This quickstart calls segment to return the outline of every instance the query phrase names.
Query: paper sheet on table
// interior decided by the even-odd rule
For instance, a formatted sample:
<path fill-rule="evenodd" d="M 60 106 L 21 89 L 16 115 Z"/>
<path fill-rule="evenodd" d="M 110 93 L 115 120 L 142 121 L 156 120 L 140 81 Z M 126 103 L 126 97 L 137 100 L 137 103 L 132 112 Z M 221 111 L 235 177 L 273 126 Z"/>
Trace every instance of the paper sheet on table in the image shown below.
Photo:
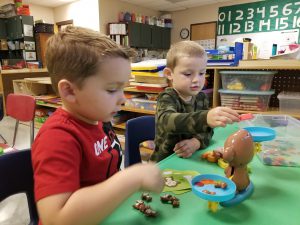
<path fill-rule="evenodd" d="M 191 191 L 191 181 L 194 176 L 199 175 L 199 172 L 190 170 L 178 170 L 168 169 L 164 169 L 163 172 L 163 177 L 165 178 L 165 182 L 166 182 L 170 182 L 169 185 L 171 184 L 173 186 L 167 186 L 166 183 L 165 184 L 163 191 L 164 192 L 172 192 L 175 194 L 182 194 Z"/>

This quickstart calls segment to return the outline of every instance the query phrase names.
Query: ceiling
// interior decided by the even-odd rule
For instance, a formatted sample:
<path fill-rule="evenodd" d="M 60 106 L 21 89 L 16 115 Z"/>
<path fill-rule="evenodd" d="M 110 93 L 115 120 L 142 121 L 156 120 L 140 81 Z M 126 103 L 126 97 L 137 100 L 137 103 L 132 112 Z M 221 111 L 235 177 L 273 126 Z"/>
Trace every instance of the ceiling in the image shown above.
<path fill-rule="evenodd" d="M 159 11 L 169 11 L 169 12 L 173 11 L 184 10 L 190 8 L 206 5 L 219 3 L 222 2 L 227 2 L 232 0 L 121 0 L 121 1 L 129 3 L 147 8 Z"/>
<path fill-rule="evenodd" d="M 221 2 L 227 2 L 232 0 L 121 0 L 121 1 L 151 9 L 159 11 L 175 11 L 182 10 L 195 7 L 200 6 L 218 3 Z M 54 8 L 71 2 L 78 1 L 76 0 L 23 0 L 24 5 L 25 4 L 31 4 Z"/>
<path fill-rule="evenodd" d="M 23 3 L 26 4 L 31 4 L 43 6 L 48 7 L 54 8 L 68 3 L 76 1 L 77 0 L 23 0 Z"/>

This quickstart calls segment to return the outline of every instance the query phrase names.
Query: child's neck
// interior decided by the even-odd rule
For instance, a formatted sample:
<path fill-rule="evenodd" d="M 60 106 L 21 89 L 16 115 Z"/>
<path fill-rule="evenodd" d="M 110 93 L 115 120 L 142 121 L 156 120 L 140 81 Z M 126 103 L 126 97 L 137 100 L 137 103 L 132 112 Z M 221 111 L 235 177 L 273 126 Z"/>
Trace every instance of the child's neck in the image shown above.
<path fill-rule="evenodd" d="M 98 121 L 93 121 L 86 118 L 77 113 L 69 107 L 67 105 L 63 104 L 62 105 L 62 109 L 66 111 L 71 114 L 71 115 L 77 119 L 78 119 L 88 124 L 95 125 L 99 124 L 98 123 Z"/>
<path fill-rule="evenodd" d="M 185 96 L 181 95 L 181 93 L 173 87 L 173 88 L 177 93 L 182 100 L 186 102 L 190 102 L 192 100 L 192 96 Z"/>

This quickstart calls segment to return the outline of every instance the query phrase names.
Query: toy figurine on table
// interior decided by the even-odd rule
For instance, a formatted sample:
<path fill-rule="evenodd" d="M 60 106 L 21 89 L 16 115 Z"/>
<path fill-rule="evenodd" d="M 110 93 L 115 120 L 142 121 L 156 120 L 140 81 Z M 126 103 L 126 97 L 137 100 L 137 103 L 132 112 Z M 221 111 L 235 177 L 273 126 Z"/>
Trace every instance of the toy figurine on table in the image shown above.
<path fill-rule="evenodd" d="M 247 166 L 251 161 L 254 155 L 254 151 L 255 149 L 253 139 L 251 135 L 247 130 L 242 129 L 229 136 L 225 142 L 223 152 L 219 151 L 220 156 L 224 161 L 228 162 L 228 167 L 225 168 L 225 173 L 226 177 L 230 178 L 236 185 L 236 194 L 234 198 L 220 203 L 223 206 L 231 206 L 237 204 L 251 196 L 253 192 L 254 188 L 249 178 Z"/>
<path fill-rule="evenodd" d="M 276 135 L 274 129 L 263 127 L 246 127 L 230 135 L 226 140 L 223 148 L 210 152 L 204 153 L 201 157 L 211 162 L 218 162 L 222 159 L 226 163 L 221 167 L 224 167 L 226 178 L 224 176 L 222 180 L 219 175 L 218 181 L 221 180 L 231 187 L 230 189 L 225 188 L 225 189 L 216 191 L 215 187 L 207 185 L 205 189 L 197 187 L 199 184 L 207 183 L 207 181 L 204 182 L 202 176 L 212 176 L 208 174 L 195 177 L 192 182 L 192 189 L 195 194 L 204 199 L 209 201 L 209 209 L 214 212 L 217 210 L 218 202 L 224 207 L 232 206 L 240 203 L 251 196 L 255 188 L 249 178 L 248 170 L 247 166 L 251 161 L 258 148 L 260 146 L 260 142 L 274 139 Z M 235 186 L 229 185 L 231 181 Z M 231 193 L 234 188 L 234 194 Z M 209 181 L 212 183 L 216 181 Z"/>
<path fill-rule="evenodd" d="M 214 152 L 214 156 L 217 158 L 221 158 L 229 164 L 225 169 L 225 174 L 227 178 L 216 175 L 201 175 L 194 178 L 192 182 L 193 190 L 195 194 L 204 199 L 209 201 L 208 204 L 209 209 L 214 212 L 217 210 L 219 201 L 222 206 L 231 206 L 239 203 L 249 197 L 253 192 L 253 185 L 250 180 L 248 174 L 247 165 L 252 159 L 254 155 L 254 145 L 252 137 L 250 133 L 246 130 L 242 129 L 234 133 L 228 137 L 224 144 L 224 148 Z M 219 189 L 214 185 L 207 185 L 203 188 L 196 187 L 203 183 L 207 183 L 207 176 L 209 177 L 213 176 L 217 177 L 210 182 L 211 183 L 217 182 L 221 181 L 226 183 L 227 187 L 223 189 Z M 205 180 L 203 177 L 203 180 L 201 176 L 205 176 Z"/>

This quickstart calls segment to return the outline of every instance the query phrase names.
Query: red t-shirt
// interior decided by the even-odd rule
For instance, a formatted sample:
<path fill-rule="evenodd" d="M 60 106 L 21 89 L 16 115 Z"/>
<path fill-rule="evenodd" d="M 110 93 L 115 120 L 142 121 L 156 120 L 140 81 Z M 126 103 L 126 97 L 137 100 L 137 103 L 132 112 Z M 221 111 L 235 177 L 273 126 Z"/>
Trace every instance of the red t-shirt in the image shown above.
<path fill-rule="evenodd" d="M 121 157 L 121 148 L 116 136 L 112 129 L 111 124 L 101 122 L 97 125 L 88 124 L 73 117 L 67 112 L 60 108 L 53 113 L 42 127 L 39 132 L 32 147 L 32 159 L 34 174 L 35 188 L 35 200 L 37 201 L 45 197 L 56 194 L 68 192 L 74 192 L 83 187 L 93 185 L 103 181 L 118 171 L 120 167 Z"/>

